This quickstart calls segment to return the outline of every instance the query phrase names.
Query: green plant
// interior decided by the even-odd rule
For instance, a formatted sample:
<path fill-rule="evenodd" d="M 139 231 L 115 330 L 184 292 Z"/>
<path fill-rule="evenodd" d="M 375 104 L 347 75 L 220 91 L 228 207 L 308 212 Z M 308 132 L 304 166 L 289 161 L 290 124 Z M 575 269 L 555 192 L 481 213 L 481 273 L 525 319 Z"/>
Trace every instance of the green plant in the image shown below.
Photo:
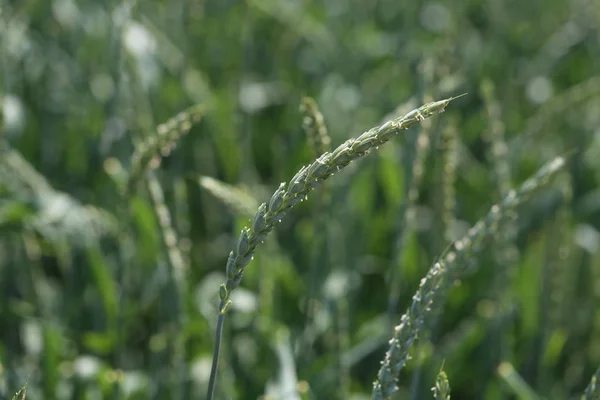
<path fill-rule="evenodd" d="M 600 368 L 598 368 L 595 373 L 592 377 L 589 384 L 586 389 L 582 397 L 582 400 L 596 400 L 600 399 Z"/>
<path fill-rule="evenodd" d="M 566 161 L 564 157 L 559 157 L 545 165 L 532 177 L 524 182 L 517 191 L 512 191 L 498 204 L 491 207 L 486 217 L 475 224 L 464 238 L 455 242 L 450 250 L 437 262 L 430 269 L 422 280 L 410 306 L 402 317 L 400 324 L 395 327 L 388 351 L 385 356 L 373 387 L 372 400 L 378 400 L 389 399 L 397 389 L 397 376 L 410 358 L 409 352 L 422 331 L 430 324 L 433 311 L 443 306 L 444 299 L 455 281 L 463 277 L 465 273 L 474 269 L 479 266 L 472 261 L 473 256 L 480 251 L 485 243 L 500 231 L 505 220 L 508 215 L 527 200 L 537 191 L 547 185 L 556 174 L 565 166 Z"/>
<path fill-rule="evenodd" d="M 26 398 L 26 391 L 27 393 L 26 385 L 18 391 L 13 397 L 12 400 L 25 400 Z"/>
<path fill-rule="evenodd" d="M 317 156 L 324 153 L 329 150 L 331 142 L 323 116 L 319 109 L 315 100 L 309 97 L 303 97 L 300 109 L 303 114 L 302 126 L 307 136 L 308 142 L 315 155 Z"/>
<path fill-rule="evenodd" d="M 600 114 L 598 2 L 589 0 L 502 1 L 404 2 L 390 0 L 342 2 L 267 0 L 236 1 L 126 0 L 103 2 L 87 0 L 20 1 L 0 0 L 0 327 L 0 360 L 0 399 L 26 396 L 27 399 L 181 400 L 206 397 L 213 356 L 220 284 L 228 281 L 225 264 L 244 225 L 250 227 L 260 204 L 300 169 L 350 138 L 432 101 L 467 91 L 472 95 L 451 104 L 442 118 L 429 118 L 344 169 L 335 179 L 317 180 L 315 190 L 270 232 L 228 300 L 232 301 L 223 326 L 215 398 L 277 400 L 367 398 L 394 331 L 431 264 L 458 271 L 459 279 L 443 280 L 407 354 L 413 358 L 398 372 L 393 398 L 416 400 L 445 396 L 440 363 L 452 386 L 452 398 L 470 399 L 533 398 L 546 399 L 597 398 L 600 339 Z M 464 245 L 469 228 L 545 163 L 570 149 L 577 149 L 550 186 L 505 215 L 480 246 Z M 448 243 L 459 239 L 460 252 Z"/>
<path fill-rule="evenodd" d="M 442 366 L 437 376 L 435 386 L 431 389 L 434 393 L 434 400 L 450 400 L 450 384 L 447 376 Z"/>
<path fill-rule="evenodd" d="M 134 187 L 148 170 L 155 169 L 160 166 L 162 157 L 168 156 L 176 145 L 180 138 L 188 133 L 192 127 L 194 123 L 198 122 L 205 111 L 206 107 L 203 105 L 193 105 L 157 127 L 155 134 L 151 135 L 136 143 L 134 151 L 131 157 L 129 175 L 125 188 L 130 193 L 134 192 Z"/>
<path fill-rule="evenodd" d="M 212 399 L 214 393 L 224 318 L 231 304 L 230 295 L 239 285 L 243 276 L 245 268 L 252 259 L 256 248 L 280 220 L 284 217 L 287 210 L 305 199 L 308 193 L 321 182 L 353 161 L 369 153 L 371 149 L 376 148 L 404 130 L 435 114 L 443 112 L 448 104 L 457 97 L 447 99 L 426 104 L 414 110 L 403 116 L 390 121 L 379 127 L 374 128 L 364 133 L 356 139 L 351 139 L 339 146 L 330 153 L 325 153 L 310 165 L 302 168 L 290 181 L 286 189 L 286 184 L 282 183 L 272 196 L 268 205 L 264 203 L 260 206 L 252 221 L 251 228 L 244 228 L 239 237 L 235 250 L 230 252 L 226 268 L 227 282 L 220 286 L 220 299 L 215 346 L 207 399 Z"/>

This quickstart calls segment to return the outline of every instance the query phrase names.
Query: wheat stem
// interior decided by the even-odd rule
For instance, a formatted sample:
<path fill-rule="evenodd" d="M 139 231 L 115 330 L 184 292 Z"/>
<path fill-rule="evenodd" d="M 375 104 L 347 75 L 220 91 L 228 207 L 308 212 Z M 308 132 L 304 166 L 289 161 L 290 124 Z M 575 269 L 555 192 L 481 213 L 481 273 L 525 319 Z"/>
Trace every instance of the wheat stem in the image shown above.
<path fill-rule="evenodd" d="M 396 321 L 398 304 L 402 287 L 402 259 L 409 240 L 415 229 L 416 215 L 416 207 L 419 200 L 419 190 L 425 174 L 425 165 L 430 152 L 432 123 L 429 119 L 423 123 L 417 133 L 407 136 L 407 145 L 403 150 L 403 170 L 405 171 L 404 184 L 405 199 L 400 208 L 400 221 L 395 241 L 394 256 L 390 273 L 390 290 L 388 300 L 388 314 L 390 327 L 394 326 Z M 429 58 L 422 61 L 418 66 L 417 76 L 421 77 L 418 86 L 421 93 L 420 98 L 429 101 L 431 96 L 422 93 L 426 88 L 431 86 L 435 73 L 433 59 Z"/>
<path fill-rule="evenodd" d="M 505 127 L 502 117 L 502 110 L 496 98 L 494 84 L 489 80 L 485 80 L 482 84 L 480 89 L 484 102 L 487 114 L 487 128 L 484 133 L 483 138 L 488 147 L 487 154 L 488 161 L 492 164 L 493 176 L 500 197 L 504 197 L 509 193 L 512 186 L 512 174 L 505 134 Z M 510 309 L 514 300 L 509 287 L 513 277 L 514 268 L 511 268 L 517 261 L 519 251 L 514 242 L 517 236 L 516 213 L 512 214 L 511 221 L 506 223 L 503 234 L 498 237 L 497 244 L 493 251 L 496 264 L 498 268 L 493 272 L 491 288 L 489 292 L 491 298 L 495 299 L 500 310 Z M 510 326 L 505 326 L 505 329 L 492 331 L 488 340 L 490 347 L 488 354 L 488 361 L 493 369 L 501 361 L 511 360 L 509 341 Z M 510 320 L 505 321 L 510 325 Z"/>
<path fill-rule="evenodd" d="M 486 107 L 488 128 L 485 132 L 483 137 L 489 147 L 487 159 L 492 163 L 493 167 L 494 177 L 501 196 L 505 196 L 510 191 L 512 179 L 512 174 L 505 135 L 505 127 L 502 118 L 501 108 L 495 96 L 495 89 L 491 81 L 487 80 L 481 84 L 481 92 Z"/>
<path fill-rule="evenodd" d="M 444 229 L 444 237 L 445 241 L 450 241 L 456 238 L 454 231 L 456 216 L 456 192 L 455 187 L 457 174 L 458 156 L 458 135 L 455 121 L 452 120 L 442 134 L 442 163 L 441 170 L 442 174 L 441 181 L 442 202 L 441 207 L 442 221 Z"/>
<path fill-rule="evenodd" d="M 212 400 L 214 395 L 214 391 L 216 386 L 216 381 L 221 343 L 223 326 L 225 315 L 226 314 L 220 313 L 218 317 L 216 329 L 215 346 L 213 352 L 213 358 L 211 368 L 211 372 L 208 387 L 207 400 Z"/>

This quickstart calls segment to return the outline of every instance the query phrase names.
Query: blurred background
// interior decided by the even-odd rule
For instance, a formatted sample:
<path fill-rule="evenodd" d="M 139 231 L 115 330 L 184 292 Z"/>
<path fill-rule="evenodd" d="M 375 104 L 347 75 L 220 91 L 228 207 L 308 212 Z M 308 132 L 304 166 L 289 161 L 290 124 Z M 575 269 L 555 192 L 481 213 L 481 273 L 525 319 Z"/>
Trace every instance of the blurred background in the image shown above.
<path fill-rule="evenodd" d="M 456 0 L 452 1 L 180 0 L 0 0 L 0 398 L 11 398 L 26 382 L 29 399 L 188 399 L 205 397 L 213 347 L 220 284 L 225 281 L 225 263 L 241 229 L 275 189 L 323 151 L 426 102 L 466 93 L 446 109 L 327 180 L 292 210 L 260 247 L 241 281 L 225 324 L 216 399 L 368 399 L 391 334 L 426 271 L 452 241 L 461 237 L 495 203 L 555 156 L 575 151 L 568 168 L 550 187 L 534 196 L 472 260 L 479 269 L 456 285 L 411 353 L 414 357 L 400 375 L 398 399 L 428 399 L 442 363 L 450 381 L 453 399 L 567 399 L 580 396 L 600 362 L 600 190 L 600 3 L 596 0 Z M 119 189 L 133 167 L 132 154 L 156 136 L 158 126 L 196 103 L 206 106 L 204 116 L 176 143 L 152 154 L 152 170 L 125 196 Z M 310 96 L 322 114 L 321 135 L 310 138 L 312 115 L 303 96 Z"/>

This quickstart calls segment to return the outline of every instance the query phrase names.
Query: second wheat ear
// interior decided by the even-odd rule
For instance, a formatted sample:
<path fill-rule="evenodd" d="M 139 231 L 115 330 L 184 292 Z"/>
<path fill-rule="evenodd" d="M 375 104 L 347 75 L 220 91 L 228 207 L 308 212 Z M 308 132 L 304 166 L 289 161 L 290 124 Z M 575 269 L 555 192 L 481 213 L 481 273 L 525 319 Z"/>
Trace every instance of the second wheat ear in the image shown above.
<path fill-rule="evenodd" d="M 348 140 L 332 151 L 324 153 L 309 165 L 301 168 L 288 183 L 282 182 L 272 196 L 268 203 L 261 204 L 253 218 L 250 226 L 243 229 L 234 248 L 229 255 L 226 266 L 226 282 L 220 285 L 220 293 L 219 315 L 217 323 L 216 338 L 207 399 L 212 400 L 214 392 L 220 347 L 220 341 L 224 318 L 232 303 L 230 295 L 240 284 L 246 267 L 253 258 L 255 250 L 258 244 L 263 242 L 265 238 L 291 207 L 307 198 L 308 193 L 326 179 L 352 162 L 367 154 L 373 149 L 385 143 L 403 131 L 433 115 L 442 113 L 451 101 L 465 94 L 438 101 L 428 103 L 402 116 L 389 121 L 382 125 L 371 129 L 365 132 L 357 138 Z"/>

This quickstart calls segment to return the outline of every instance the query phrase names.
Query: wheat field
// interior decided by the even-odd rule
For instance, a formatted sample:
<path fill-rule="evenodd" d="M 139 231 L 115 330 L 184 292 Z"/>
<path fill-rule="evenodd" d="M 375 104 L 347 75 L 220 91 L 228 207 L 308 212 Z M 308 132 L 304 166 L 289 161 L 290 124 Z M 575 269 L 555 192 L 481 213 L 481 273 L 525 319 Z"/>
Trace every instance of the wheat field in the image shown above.
<path fill-rule="evenodd" d="M 600 3 L 596 0 L 405 2 L 392 1 L 236 0 L 0 0 L 0 399 L 117 400 L 258 399 L 262 400 L 363 399 L 600 400 L 600 28 Z"/>

